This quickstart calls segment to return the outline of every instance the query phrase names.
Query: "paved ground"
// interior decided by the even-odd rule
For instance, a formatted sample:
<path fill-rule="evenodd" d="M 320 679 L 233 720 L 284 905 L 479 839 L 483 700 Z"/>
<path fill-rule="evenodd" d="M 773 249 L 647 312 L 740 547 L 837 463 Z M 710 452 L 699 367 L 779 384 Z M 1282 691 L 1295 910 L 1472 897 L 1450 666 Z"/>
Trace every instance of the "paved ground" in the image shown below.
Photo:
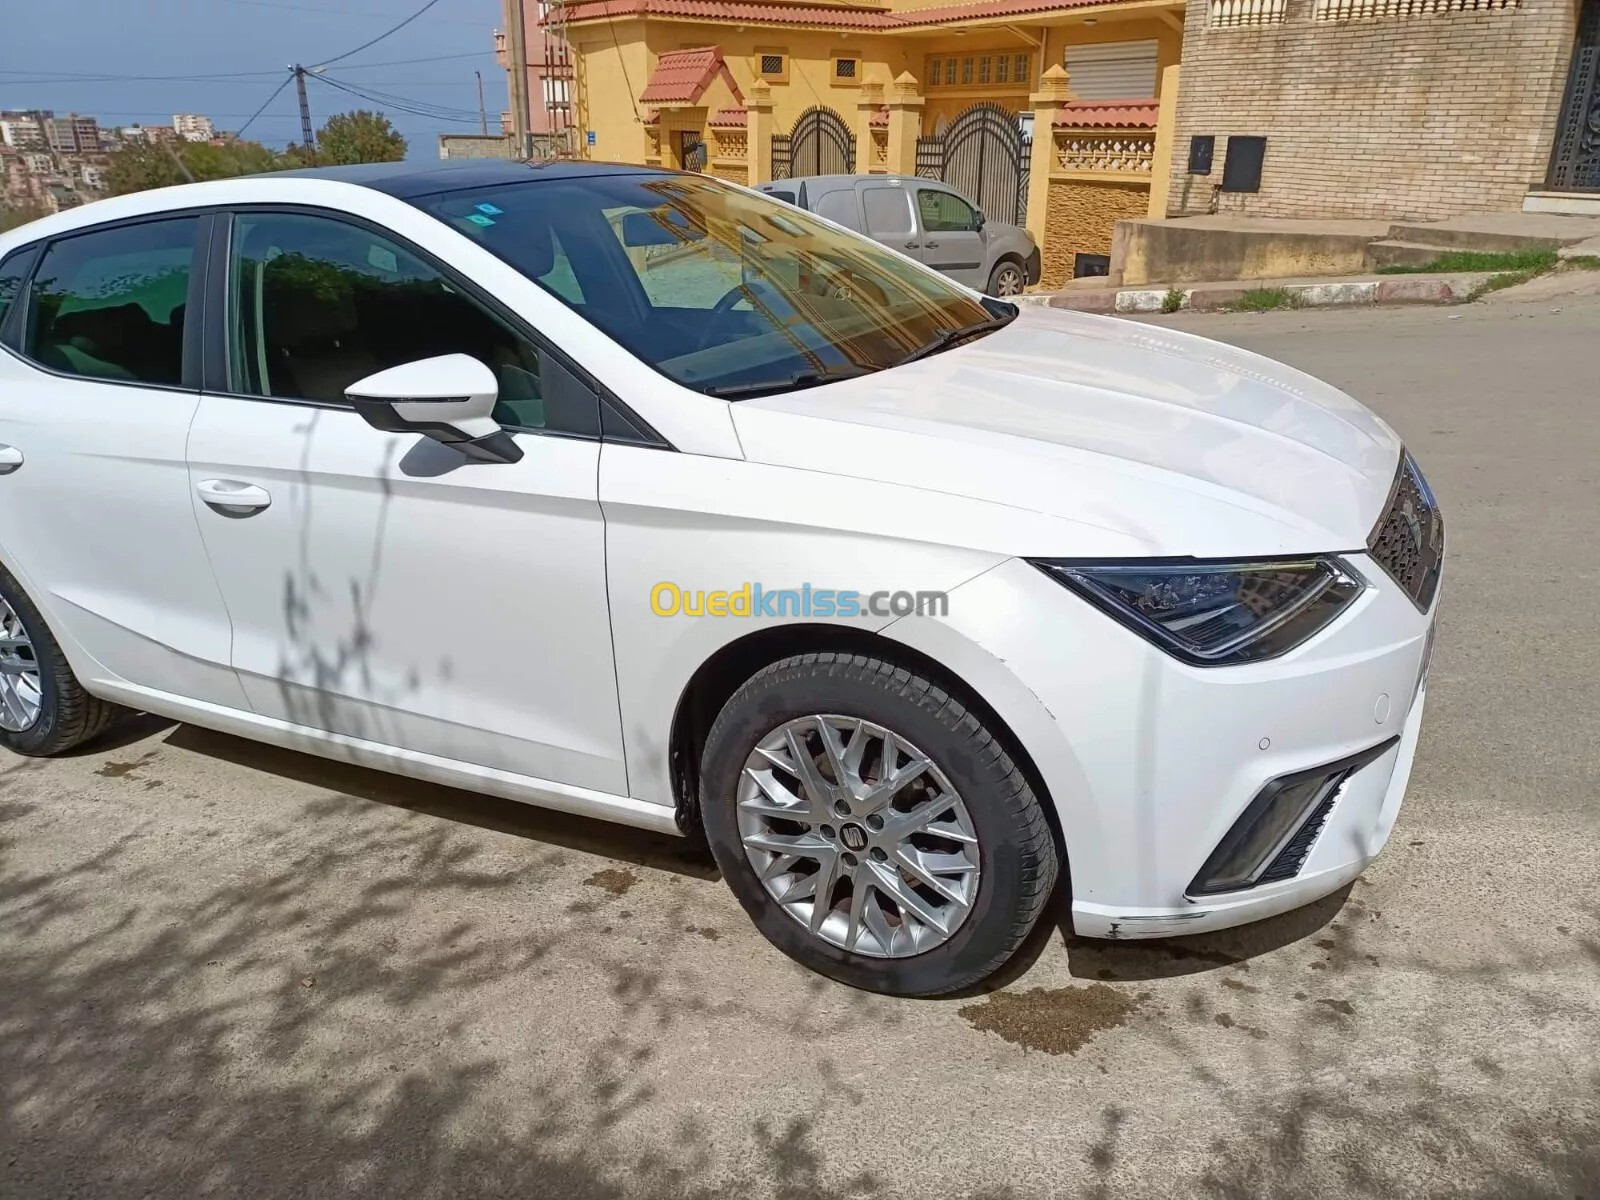
<path fill-rule="evenodd" d="M 328 764 L 199 730 L 146 723 L 120 741 L 61 762 L 0 761 L 0 1194 L 24 1197 L 250 1195 L 653 1197 L 1420 1196 L 1600 1196 L 1600 575 L 1596 522 L 1600 479 L 1599 300 L 1525 306 L 1168 318 L 1321 372 L 1371 401 L 1417 450 L 1450 513 L 1453 550 L 1423 743 L 1410 798 L 1386 855 L 1345 896 L 1250 930 L 1143 946 L 1080 943 L 1049 929 L 1023 973 L 995 994 L 945 1002 L 894 1002 L 821 982 L 765 948 L 712 874 L 677 843 Z"/>

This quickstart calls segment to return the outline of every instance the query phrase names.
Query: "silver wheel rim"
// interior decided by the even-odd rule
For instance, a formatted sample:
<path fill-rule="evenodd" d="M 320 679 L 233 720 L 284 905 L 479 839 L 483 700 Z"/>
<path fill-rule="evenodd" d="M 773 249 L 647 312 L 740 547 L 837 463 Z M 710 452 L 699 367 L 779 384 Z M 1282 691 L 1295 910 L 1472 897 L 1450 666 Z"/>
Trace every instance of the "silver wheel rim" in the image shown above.
<path fill-rule="evenodd" d="M 0 597 L 0 728 L 12 732 L 22 732 L 32 727 L 39 718 L 42 704 L 42 693 L 39 670 L 32 642 L 15 610 Z"/>
<path fill-rule="evenodd" d="M 997 295 L 1004 297 L 1018 294 L 1022 291 L 1021 274 L 1014 268 L 1006 268 L 999 273 L 997 284 Z"/>
<path fill-rule="evenodd" d="M 923 752 L 887 728 L 853 717 L 821 714 L 792 719 L 763 738 L 748 757 L 740 776 L 737 804 L 739 830 L 745 853 L 765 889 L 788 915 L 824 942 L 864 957 L 897 958 L 925 953 L 949 940 L 969 916 L 981 880 L 978 838 L 963 799 L 935 763 Z"/>

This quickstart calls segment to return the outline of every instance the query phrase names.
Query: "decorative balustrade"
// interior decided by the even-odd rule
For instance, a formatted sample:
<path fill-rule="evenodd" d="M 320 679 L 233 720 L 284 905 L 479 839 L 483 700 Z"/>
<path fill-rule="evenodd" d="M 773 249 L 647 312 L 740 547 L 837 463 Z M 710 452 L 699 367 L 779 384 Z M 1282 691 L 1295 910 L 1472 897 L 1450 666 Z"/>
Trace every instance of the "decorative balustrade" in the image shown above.
<path fill-rule="evenodd" d="M 1148 177 L 1153 173 L 1155 141 L 1155 130 L 1136 130 L 1100 132 L 1066 131 L 1055 131 L 1055 170 L 1062 173 L 1113 174 L 1126 175 L 1131 178 Z"/>
<path fill-rule="evenodd" d="M 1284 22 L 1287 0 L 1210 0 L 1208 15 L 1208 25 L 1215 28 L 1246 28 L 1280 24 Z"/>
<path fill-rule="evenodd" d="M 1520 0 L 1313 0 L 1313 19 L 1317 21 L 1339 21 L 1416 16 L 1466 12 L 1485 12 L 1515 9 L 1520 6 Z"/>

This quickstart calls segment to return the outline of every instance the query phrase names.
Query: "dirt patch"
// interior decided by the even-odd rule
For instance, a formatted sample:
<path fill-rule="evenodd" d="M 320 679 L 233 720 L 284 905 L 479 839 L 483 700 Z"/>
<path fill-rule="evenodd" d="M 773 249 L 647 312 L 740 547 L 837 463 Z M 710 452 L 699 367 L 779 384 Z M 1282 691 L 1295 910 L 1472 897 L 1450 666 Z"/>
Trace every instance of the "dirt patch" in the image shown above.
<path fill-rule="evenodd" d="M 598 888 L 617 896 L 625 895 L 638 881 L 638 877 L 631 871 L 618 868 L 606 868 L 596 872 L 584 880 L 585 885 Z"/>
<path fill-rule="evenodd" d="M 696 934 L 709 941 L 716 941 L 720 939 L 722 935 L 717 929 L 708 927 L 696 927 L 692 925 L 687 925 L 684 929 L 685 933 Z"/>
<path fill-rule="evenodd" d="M 1250 985 L 1236 979 L 1226 978 L 1221 981 L 1223 987 L 1233 990 L 1246 993 L 1259 993 L 1261 989 Z"/>
<path fill-rule="evenodd" d="M 1100 1032 L 1123 1025 L 1148 997 L 1148 993 L 1129 994 L 1098 982 L 1082 988 L 1035 989 L 1014 993 L 1001 991 L 959 1009 L 959 1014 L 980 1031 L 995 1033 L 1008 1042 L 1052 1054 L 1073 1054 Z"/>
<path fill-rule="evenodd" d="M 1317 1003 L 1343 1015 L 1351 1016 L 1355 1015 L 1355 1010 L 1349 1000 L 1324 998 L 1317 1000 Z"/>

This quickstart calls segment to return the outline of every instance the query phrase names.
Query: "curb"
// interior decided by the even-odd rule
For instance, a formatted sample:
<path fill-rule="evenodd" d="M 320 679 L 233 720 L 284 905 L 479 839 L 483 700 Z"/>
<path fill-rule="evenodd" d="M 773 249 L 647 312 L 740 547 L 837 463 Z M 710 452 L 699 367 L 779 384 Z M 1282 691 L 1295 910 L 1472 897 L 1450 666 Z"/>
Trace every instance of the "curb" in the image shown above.
<path fill-rule="evenodd" d="M 1171 290 L 1182 291 L 1181 309 L 1216 312 L 1236 307 L 1250 291 L 1268 289 L 1285 292 L 1293 299 L 1293 308 L 1318 308 L 1397 304 L 1451 304 L 1465 302 L 1490 272 L 1442 276 L 1397 276 L 1388 278 L 1302 283 L 1274 283 L 1268 280 L 1196 286 L 1188 289 L 1144 288 L 1049 293 L 1027 298 L 1033 302 L 1073 311 L 1105 315 L 1162 313 Z"/>

